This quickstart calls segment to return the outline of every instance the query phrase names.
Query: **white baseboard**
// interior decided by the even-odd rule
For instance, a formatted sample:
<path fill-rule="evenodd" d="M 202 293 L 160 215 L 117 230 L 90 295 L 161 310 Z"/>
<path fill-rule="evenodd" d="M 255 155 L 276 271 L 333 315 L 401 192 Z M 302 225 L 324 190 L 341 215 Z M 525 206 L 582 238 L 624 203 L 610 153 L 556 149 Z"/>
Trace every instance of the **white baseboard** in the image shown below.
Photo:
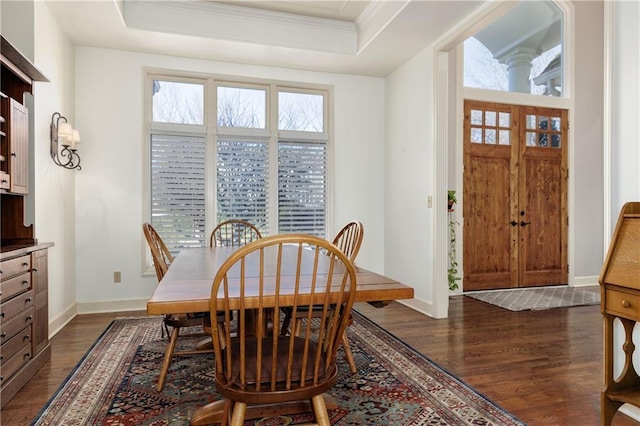
<path fill-rule="evenodd" d="M 54 336 L 67 324 L 76 316 L 78 315 L 77 305 L 75 302 L 55 318 L 49 321 L 49 340 Z"/>
<path fill-rule="evenodd" d="M 397 302 L 409 307 L 414 310 L 424 314 L 430 317 L 434 318 L 434 311 L 433 304 L 425 301 L 421 299 L 413 297 L 413 299 L 397 300 Z"/>
<path fill-rule="evenodd" d="M 571 283 L 569 284 L 573 287 L 577 287 L 588 286 L 599 285 L 599 276 L 587 276 L 585 277 L 574 277 Z"/>
<path fill-rule="evenodd" d="M 78 309 L 77 308 L 78 314 L 83 314 L 104 313 L 126 311 L 145 311 L 141 314 L 146 315 L 146 313 L 148 298 L 143 299 L 114 300 L 110 301 L 84 302 L 77 303 Z"/>

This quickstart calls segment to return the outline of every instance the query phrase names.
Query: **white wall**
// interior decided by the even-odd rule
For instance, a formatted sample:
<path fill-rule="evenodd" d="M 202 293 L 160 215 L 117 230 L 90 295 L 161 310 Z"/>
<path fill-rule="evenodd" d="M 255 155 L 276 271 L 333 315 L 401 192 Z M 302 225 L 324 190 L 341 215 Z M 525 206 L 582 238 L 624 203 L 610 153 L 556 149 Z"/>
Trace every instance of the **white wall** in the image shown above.
<path fill-rule="evenodd" d="M 612 104 L 611 172 L 612 218 L 612 232 L 615 227 L 621 207 L 626 201 L 640 201 L 640 86 L 638 78 L 640 74 L 640 31 L 638 25 L 640 21 L 640 2 L 614 2 L 613 21 L 612 83 L 613 87 Z"/>
<path fill-rule="evenodd" d="M 385 199 L 385 275 L 414 287 L 415 307 L 428 313 L 432 313 L 433 287 L 431 282 L 433 266 L 433 210 L 427 207 L 427 196 L 433 193 L 433 138 L 433 104 L 434 100 L 433 79 L 433 49 L 426 49 L 387 77 L 386 98 Z"/>
<path fill-rule="evenodd" d="M 78 172 L 65 169 L 54 164 L 49 154 L 49 140 L 51 117 L 54 112 L 60 112 L 75 126 L 74 111 L 74 50 L 68 39 L 60 29 L 50 11 L 44 2 L 35 2 L 36 35 L 35 40 L 35 62 L 43 74 L 48 78 L 49 82 L 35 83 L 35 130 L 34 171 L 35 183 L 35 233 L 40 242 L 54 242 L 55 246 L 49 249 L 49 305 L 50 333 L 54 333 L 76 313 L 75 259 L 75 181 Z"/>
<path fill-rule="evenodd" d="M 365 236 L 358 260 L 360 266 L 382 273 L 384 254 L 384 79 L 242 65 L 83 47 L 76 47 L 76 126 L 81 132 L 83 141 L 81 147 L 83 171 L 79 172 L 76 185 L 76 223 L 77 299 L 80 312 L 145 308 L 146 301 L 157 285 L 156 276 L 141 276 L 141 258 L 145 245 L 141 225 L 145 219 L 142 214 L 143 98 L 144 67 L 170 69 L 204 73 L 284 80 L 333 85 L 335 100 L 335 142 L 333 228 L 337 232 L 344 223 L 352 219 L 361 220 L 365 226 Z M 113 283 L 113 271 L 122 271 L 122 283 Z"/>
<path fill-rule="evenodd" d="M 574 73 L 573 114 L 569 118 L 573 137 L 569 150 L 573 153 L 569 169 L 570 178 L 573 182 L 573 193 L 568 194 L 574 202 L 570 214 L 570 229 L 574 230 L 570 240 L 574 244 L 569 248 L 573 255 L 570 259 L 570 277 L 574 277 L 574 283 L 596 284 L 604 256 L 604 166 L 603 162 L 604 76 L 604 6 L 602 1 L 574 2 L 575 18 Z"/>
<path fill-rule="evenodd" d="M 75 187 L 75 173 L 54 165 L 49 155 L 49 126 L 53 112 L 60 111 L 73 122 L 74 103 L 73 82 L 73 48 L 61 30 L 44 2 L 2 2 L 3 34 L 35 63 L 37 68 L 51 81 L 34 83 L 33 89 L 34 95 L 30 115 L 34 125 L 29 138 L 33 140 L 33 158 L 31 174 L 33 191 L 30 195 L 35 205 L 34 226 L 35 237 L 41 242 L 54 242 L 55 246 L 49 249 L 49 311 L 50 335 L 54 333 L 75 314 L 75 243 L 74 239 L 75 225 L 74 199 Z"/>

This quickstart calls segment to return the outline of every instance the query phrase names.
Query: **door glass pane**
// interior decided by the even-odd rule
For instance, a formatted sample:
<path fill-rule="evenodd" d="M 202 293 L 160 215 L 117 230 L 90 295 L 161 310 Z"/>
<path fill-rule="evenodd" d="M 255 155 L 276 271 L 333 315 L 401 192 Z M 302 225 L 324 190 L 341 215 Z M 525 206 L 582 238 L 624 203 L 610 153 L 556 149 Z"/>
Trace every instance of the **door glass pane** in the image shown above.
<path fill-rule="evenodd" d="M 551 120 L 551 125 L 552 125 L 551 129 L 555 131 L 560 131 L 561 127 L 561 119 L 558 117 L 552 117 Z"/>
<path fill-rule="evenodd" d="M 494 129 L 486 129 L 485 132 L 485 143 L 488 144 L 496 144 L 496 130 Z"/>
<path fill-rule="evenodd" d="M 525 123 L 526 121 L 526 129 L 535 129 L 537 128 L 536 123 L 536 116 L 534 115 L 527 115 L 526 118 Z"/>
<path fill-rule="evenodd" d="M 499 133 L 499 144 L 502 145 L 510 145 L 510 131 L 506 130 L 500 130 Z"/>
<path fill-rule="evenodd" d="M 234 127 L 260 129 L 266 129 L 266 90 L 262 89 L 242 88 L 219 86 L 217 89 L 217 120 L 218 126 L 225 127 Z"/>
<path fill-rule="evenodd" d="M 496 112 L 492 111 L 486 111 L 485 114 L 485 125 L 490 126 L 496 126 Z"/>
<path fill-rule="evenodd" d="M 554 148 L 560 148 L 561 144 L 560 139 L 561 141 L 560 135 L 558 134 L 552 134 L 551 137 L 551 147 Z"/>
<path fill-rule="evenodd" d="M 510 120 L 510 113 L 503 112 L 499 112 L 499 126 L 502 127 L 510 128 L 511 125 Z"/>
<path fill-rule="evenodd" d="M 482 125 L 482 116 L 483 112 L 480 110 L 472 110 L 470 119 L 472 125 Z"/>
<path fill-rule="evenodd" d="M 474 143 L 482 143 L 482 129 L 478 128 L 472 128 L 471 131 L 471 142 Z"/>
<path fill-rule="evenodd" d="M 538 128 L 542 130 L 548 130 L 549 128 L 549 118 L 547 117 L 539 117 L 539 119 Z"/>

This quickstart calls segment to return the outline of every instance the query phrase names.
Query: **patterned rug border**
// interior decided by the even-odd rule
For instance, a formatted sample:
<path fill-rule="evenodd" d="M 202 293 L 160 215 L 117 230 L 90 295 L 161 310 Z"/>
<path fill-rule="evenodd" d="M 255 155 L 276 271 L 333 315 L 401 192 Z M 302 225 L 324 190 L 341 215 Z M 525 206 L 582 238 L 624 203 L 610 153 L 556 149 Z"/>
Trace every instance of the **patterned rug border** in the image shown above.
<path fill-rule="evenodd" d="M 462 380 L 458 376 L 444 368 L 399 338 L 354 309 L 355 320 L 353 325 L 360 325 L 364 328 L 371 327 L 373 335 L 377 332 L 378 336 L 372 336 L 386 343 L 392 350 L 397 352 L 398 357 L 406 358 L 429 377 L 434 377 L 440 383 L 446 383 L 447 387 L 454 397 L 458 396 L 457 392 L 461 392 L 463 400 L 472 401 L 475 405 L 472 411 L 478 413 L 484 424 L 500 425 L 504 424 L 525 425 L 520 420 Z M 31 423 L 32 426 L 37 424 L 60 396 L 69 382 L 75 379 L 78 371 L 85 368 L 85 364 L 96 348 L 120 320 L 149 321 L 157 320 L 162 317 L 146 316 L 134 317 L 118 317 L 109 324 L 78 362 Z M 350 334 L 350 338 L 359 339 L 372 349 L 382 361 L 394 366 L 392 358 L 361 336 Z M 429 371 L 415 362 L 415 358 L 430 366 L 433 371 Z M 428 387 L 428 383 L 418 382 L 414 377 L 414 382 L 422 387 L 426 393 Z M 449 424 L 461 424 L 462 418 L 457 421 L 448 422 L 443 418 L 444 423 L 439 422 L 438 425 Z M 399 371 L 411 380 L 410 374 L 399 367 Z M 462 415 L 465 419 L 465 425 L 469 414 L 458 412 L 458 416 Z M 447 408 L 452 413 L 456 412 L 455 407 Z M 456 385 L 446 381 L 448 376 Z M 446 405 L 436 397 L 442 407 Z M 398 348 L 398 344 L 403 348 L 404 352 Z M 404 424 L 417 424 L 412 422 Z M 419 424 L 424 424 L 418 419 Z M 476 412 L 477 407 L 480 411 Z"/>
<path fill-rule="evenodd" d="M 491 405 L 496 409 L 503 412 L 506 416 L 511 418 L 515 422 L 519 422 L 523 424 L 522 421 L 512 414 L 490 399 L 485 395 L 469 385 L 463 380 L 455 374 L 438 364 L 427 356 L 422 353 L 387 330 L 364 315 L 359 312 L 355 309 L 352 311 L 357 314 L 359 318 L 369 323 L 369 325 L 373 326 L 390 338 L 403 346 L 408 350 L 412 352 L 417 356 L 421 358 L 435 368 L 450 376 L 466 388 L 466 390 L 477 395 L 484 400 L 487 404 Z"/>

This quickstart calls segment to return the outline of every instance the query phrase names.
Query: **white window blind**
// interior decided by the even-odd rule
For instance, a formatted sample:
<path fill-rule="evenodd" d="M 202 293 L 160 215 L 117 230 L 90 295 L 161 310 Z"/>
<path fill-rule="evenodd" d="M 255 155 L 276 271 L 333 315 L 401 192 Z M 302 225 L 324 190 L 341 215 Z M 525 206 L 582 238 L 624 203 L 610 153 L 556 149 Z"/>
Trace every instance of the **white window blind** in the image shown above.
<path fill-rule="evenodd" d="M 183 136 L 159 134 L 151 134 L 151 223 L 174 254 L 182 248 L 204 246 L 207 239 L 205 224 L 205 138 L 201 136 Z"/>
<path fill-rule="evenodd" d="M 218 139 L 217 148 L 217 218 L 218 222 L 230 219 L 240 219 L 248 221 L 263 231 L 268 229 L 268 217 L 269 195 L 268 184 L 269 180 L 268 151 L 268 140 L 247 140 L 231 139 Z"/>
<path fill-rule="evenodd" d="M 278 145 L 278 227 L 279 233 L 289 233 L 298 232 L 324 237 L 326 233 L 327 199 L 327 150 L 326 143 L 322 141 L 313 142 L 289 140 L 279 140 Z"/>

